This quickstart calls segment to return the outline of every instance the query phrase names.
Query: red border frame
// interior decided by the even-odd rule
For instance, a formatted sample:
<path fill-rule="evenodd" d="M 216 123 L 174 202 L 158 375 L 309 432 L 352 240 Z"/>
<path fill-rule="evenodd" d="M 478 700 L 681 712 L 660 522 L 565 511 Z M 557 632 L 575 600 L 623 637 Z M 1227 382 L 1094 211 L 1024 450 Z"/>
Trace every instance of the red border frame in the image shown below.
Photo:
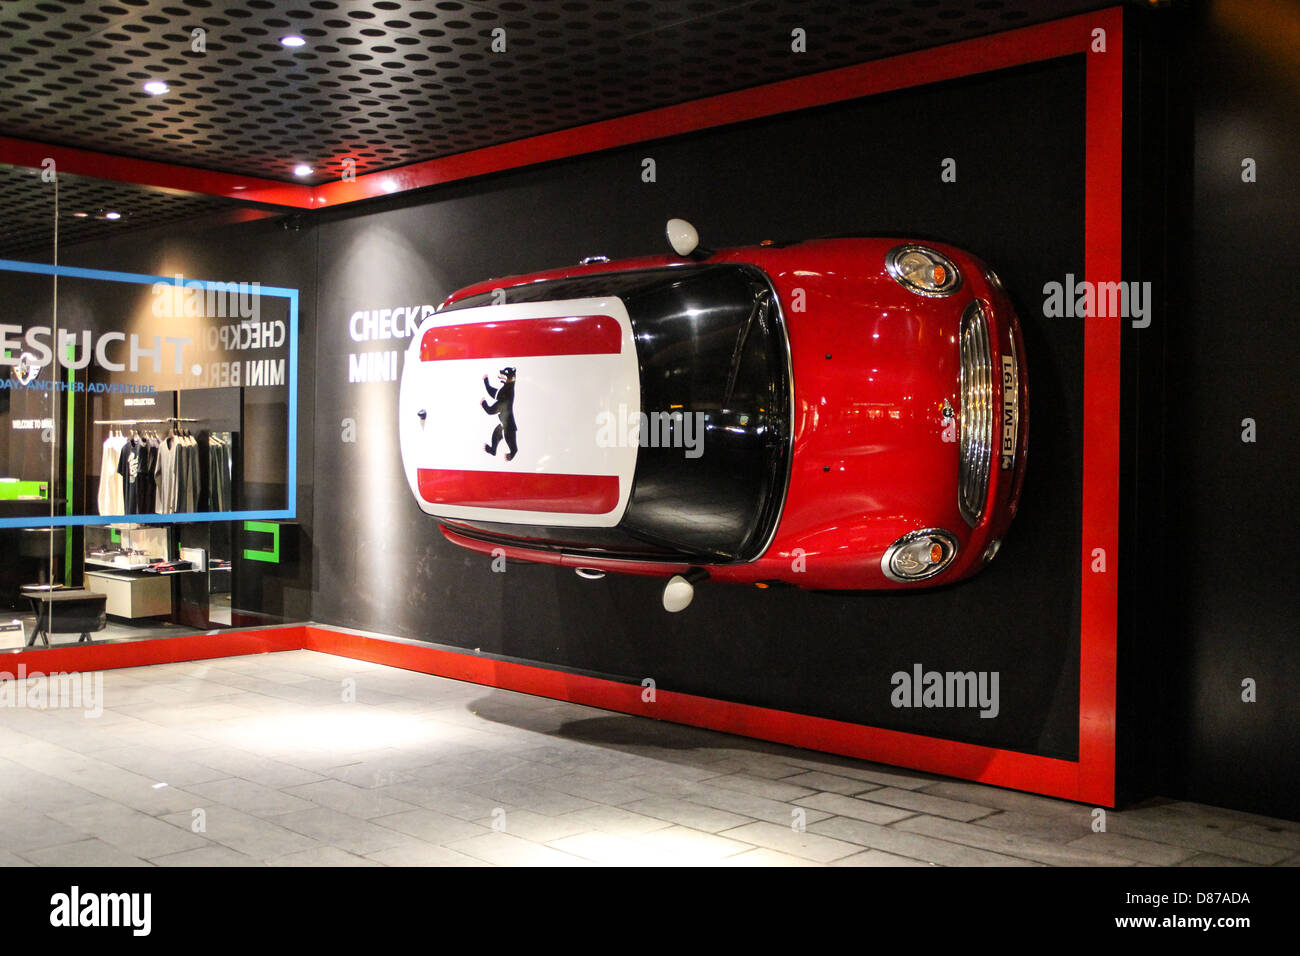
<path fill-rule="evenodd" d="M 7 670 L 94 669 L 303 648 L 629 713 L 662 719 L 1111 807 L 1115 796 L 1120 353 L 1120 318 L 1085 320 L 1079 735 L 1078 761 L 1068 761 L 659 690 L 653 705 L 641 701 L 641 686 L 310 625 L 194 637 L 21 652 L 2 662 Z M 52 154 L 64 171 L 301 207 L 339 204 L 659 138 L 1078 53 L 1086 54 L 1085 279 L 1094 283 L 1120 279 L 1122 155 L 1123 11 L 1114 8 L 559 132 L 318 187 L 298 186 L 0 139 L 0 161 L 35 165 Z M 1106 52 L 1091 53 L 1094 28 L 1106 30 Z M 1105 551 L 1106 571 L 1092 572 L 1095 548 Z"/>

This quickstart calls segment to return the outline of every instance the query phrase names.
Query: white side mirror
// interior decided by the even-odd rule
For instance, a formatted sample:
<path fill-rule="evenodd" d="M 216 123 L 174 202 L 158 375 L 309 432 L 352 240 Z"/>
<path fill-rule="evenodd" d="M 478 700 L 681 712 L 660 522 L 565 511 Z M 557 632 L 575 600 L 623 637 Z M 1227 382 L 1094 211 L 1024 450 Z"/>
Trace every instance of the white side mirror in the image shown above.
<path fill-rule="evenodd" d="M 675 252 L 681 256 L 689 256 L 699 247 L 699 234 L 695 227 L 688 221 L 678 218 L 669 219 L 666 226 L 666 234 L 669 242 Z"/>
<path fill-rule="evenodd" d="M 663 594 L 663 607 L 670 613 L 677 613 L 683 611 L 691 604 L 694 594 L 694 585 L 682 575 L 673 575 L 666 584 Z"/>

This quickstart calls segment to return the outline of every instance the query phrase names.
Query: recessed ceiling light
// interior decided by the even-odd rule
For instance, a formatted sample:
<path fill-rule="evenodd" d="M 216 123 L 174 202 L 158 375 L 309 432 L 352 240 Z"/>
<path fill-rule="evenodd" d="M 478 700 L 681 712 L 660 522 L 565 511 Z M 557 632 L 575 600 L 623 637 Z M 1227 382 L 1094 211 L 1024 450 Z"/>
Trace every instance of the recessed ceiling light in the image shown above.
<path fill-rule="evenodd" d="M 73 216 L 77 218 L 85 218 L 89 215 L 85 212 L 73 212 Z"/>
<path fill-rule="evenodd" d="M 152 80 L 145 83 L 143 87 L 145 91 L 153 95 L 161 95 L 169 92 L 169 87 L 167 83 L 161 80 Z"/>
<path fill-rule="evenodd" d="M 294 167 L 293 172 L 294 176 L 303 177 L 313 174 L 313 168 L 306 164 L 299 164 Z"/>
<path fill-rule="evenodd" d="M 282 46 L 295 48 L 304 46 L 307 43 L 304 37 L 297 35 L 287 35 L 279 39 Z"/>
<path fill-rule="evenodd" d="M 121 218 L 121 213 L 114 211 L 110 211 L 105 213 L 105 218 L 111 220 L 117 220 Z"/>

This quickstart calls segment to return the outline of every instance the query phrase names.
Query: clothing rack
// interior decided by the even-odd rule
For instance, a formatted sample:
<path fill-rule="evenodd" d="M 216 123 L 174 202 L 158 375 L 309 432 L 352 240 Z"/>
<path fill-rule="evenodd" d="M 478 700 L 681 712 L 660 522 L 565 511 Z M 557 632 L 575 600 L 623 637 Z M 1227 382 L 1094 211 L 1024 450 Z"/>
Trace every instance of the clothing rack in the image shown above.
<path fill-rule="evenodd" d="M 168 418 L 148 419 L 116 420 L 95 420 L 94 425 L 120 425 L 127 426 L 145 424 L 190 423 L 197 423 L 205 419 L 193 418 L 169 417 Z"/>

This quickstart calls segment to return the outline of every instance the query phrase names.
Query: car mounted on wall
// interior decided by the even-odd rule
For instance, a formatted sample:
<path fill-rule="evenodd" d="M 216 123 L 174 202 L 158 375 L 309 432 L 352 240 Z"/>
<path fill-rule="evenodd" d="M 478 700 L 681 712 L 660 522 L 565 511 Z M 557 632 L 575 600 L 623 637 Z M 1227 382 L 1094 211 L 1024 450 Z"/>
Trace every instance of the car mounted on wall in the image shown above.
<path fill-rule="evenodd" d="M 1028 424 L 1027 381 L 1021 333 L 1010 301 L 993 271 L 968 253 L 944 244 L 873 238 L 827 239 L 714 251 L 702 249 L 691 224 L 671 219 L 667 232 L 676 255 L 614 262 L 598 257 L 571 268 L 478 283 L 453 294 L 419 327 L 407 353 L 400 389 L 400 438 L 406 476 L 421 510 L 436 517 L 449 541 L 484 554 L 570 567 L 588 579 L 614 572 L 666 577 L 663 606 L 671 612 L 687 607 L 699 580 L 843 590 L 908 589 L 955 582 L 974 574 L 995 555 L 1016 511 L 1024 475 Z"/>

